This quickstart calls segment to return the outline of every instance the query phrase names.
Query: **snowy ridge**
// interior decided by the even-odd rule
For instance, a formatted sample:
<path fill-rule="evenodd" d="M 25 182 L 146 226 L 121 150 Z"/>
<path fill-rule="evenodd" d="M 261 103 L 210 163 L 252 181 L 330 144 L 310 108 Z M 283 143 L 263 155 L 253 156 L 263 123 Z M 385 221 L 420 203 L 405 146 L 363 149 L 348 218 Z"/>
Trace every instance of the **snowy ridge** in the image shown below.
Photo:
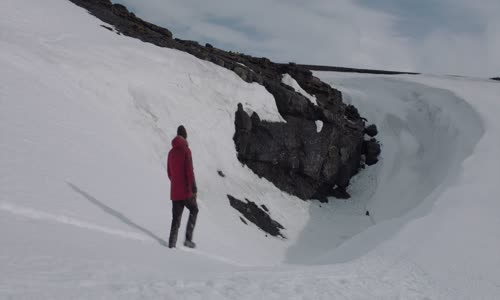
<path fill-rule="evenodd" d="M 487 80 L 425 76 L 387 76 L 315 73 L 338 89 L 379 127 L 383 151 L 381 163 L 362 172 L 353 181 L 350 201 L 305 202 L 283 193 L 265 180 L 258 177 L 237 161 L 233 140 L 235 110 L 239 101 L 266 120 L 282 121 L 271 95 L 260 85 L 245 83 L 232 72 L 178 51 L 163 49 L 118 35 L 101 27 L 101 22 L 65 0 L 8 0 L 0 2 L 0 70 L 0 239 L 0 298 L 105 299 L 388 299 L 495 299 L 500 293 L 500 235 L 498 169 L 500 86 Z M 181 248 L 172 251 L 164 246 L 170 226 L 169 184 L 165 170 L 165 157 L 178 124 L 187 126 L 199 189 L 200 216 L 194 237 L 199 246 L 194 252 Z M 287 241 L 268 237 L 254 225 L 244 225 L 227 201 L 227 194 L 268 206 L 272 216 L 286 228 Z M 216 174 L 219 169 L 227 175 L 224 179 Z"/>

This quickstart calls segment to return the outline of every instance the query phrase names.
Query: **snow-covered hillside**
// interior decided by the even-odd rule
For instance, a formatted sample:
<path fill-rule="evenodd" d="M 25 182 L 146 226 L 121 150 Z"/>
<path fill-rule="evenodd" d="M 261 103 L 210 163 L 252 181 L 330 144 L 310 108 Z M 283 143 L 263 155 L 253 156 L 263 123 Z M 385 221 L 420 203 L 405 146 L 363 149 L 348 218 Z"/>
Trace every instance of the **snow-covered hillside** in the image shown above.
<path fill-rule="evenodd" d="M 245 299 L 496 299 L 500 293 L 500 191 L 497 154 L 500 143 L 500 84 L 494 81 L 436 76 L 382 76 L 323 73 L 315 74 L 343 92 L 346 101 L 354 103 L 368 119 L 378 125 L 383 149 L 381 163 L 360 173 L 351 186 L 352 199 L 345 201 L 333 200 L 328 204 L 305 202 L 280 191 L 267 181 L 259 178 L 237 160 L 233 141 L 235 112 L 238 102 L 267 120 L 282 122 L 272 96 L 260 85 L 246 83 L 230 71 L 178 51 L 160 48 L 102 29 L 101 22 L 67 0 L 3 0 L 0 9 L 0 298 L 73 299 L 79 298 Z M 162 245 L 168 237 L 171 218 L 168 181 L 165 169 L 166 155 L 178 124 L 184 124 L 188 131 L 199 189 L 200 216 L 195 235 L 197 250 L 169 249 Z M 268 206 L 272 217 L 285 226 L 286 239 L 268 237 L 254 225 L 243 225 L 238 212 L 230 207 L 226 194 Z M 227 176 L 223 178 L 216 173 L 220 170 Z"/>

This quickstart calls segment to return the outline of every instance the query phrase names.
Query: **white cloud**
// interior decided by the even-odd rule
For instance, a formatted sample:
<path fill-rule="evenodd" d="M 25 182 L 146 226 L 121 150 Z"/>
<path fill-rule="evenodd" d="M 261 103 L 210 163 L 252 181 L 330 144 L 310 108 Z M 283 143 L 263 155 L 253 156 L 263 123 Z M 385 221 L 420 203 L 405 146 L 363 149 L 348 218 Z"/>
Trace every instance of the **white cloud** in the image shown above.
<path fill-rule="evenodd" d="M 292 61 L 303 63 L 403 70 L 439 73 L 450 73 L 485 76 L 500 75 L 500 60 L 497 55 L 500 51 L 500 3 L 496 0 L 482 0 L 481 5 L 465 0 L 440 0 L 445 4 L 453 7 L 454 11 L 460 10 L 480 25 L 481 31 L 460 32 L 444 26 L 434 28 L 424 36 L 416 37 L 404 37 L 399 29 L 400 17 L 362 6 L 351 0 L 312 0 L 308 1 L 290 0 L 258 0 L 250 1 L 228 0 L 120 0 L 142 17 L 171 29 L 180 38 L 197 40 L 201 42 L 211 42 L 229 50 L 239 51 L 258 56 L 265 56 L 277 61 L 285 62 Z"/>

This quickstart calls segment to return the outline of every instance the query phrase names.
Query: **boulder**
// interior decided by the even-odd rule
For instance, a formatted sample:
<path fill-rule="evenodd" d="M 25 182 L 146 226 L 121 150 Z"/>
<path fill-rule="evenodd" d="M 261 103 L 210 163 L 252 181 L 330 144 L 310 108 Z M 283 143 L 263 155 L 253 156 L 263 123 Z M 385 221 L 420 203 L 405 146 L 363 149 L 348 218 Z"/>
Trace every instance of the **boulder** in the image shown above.
<path fill-rule="evenodd" d="M 376 125 L 374 124 L 372 124 L 368 126 L 364 129 L 365 134 L 366 134 L 371 137 L 375 137 L 378 133 L 378 130 Z"/>

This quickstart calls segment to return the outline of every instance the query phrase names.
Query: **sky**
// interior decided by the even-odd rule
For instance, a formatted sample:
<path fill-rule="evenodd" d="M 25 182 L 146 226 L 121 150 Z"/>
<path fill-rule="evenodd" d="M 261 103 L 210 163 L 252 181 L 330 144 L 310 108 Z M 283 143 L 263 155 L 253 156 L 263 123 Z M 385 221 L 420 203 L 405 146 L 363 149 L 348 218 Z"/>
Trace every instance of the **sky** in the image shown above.
<path fill-rule="evenodd" d="M 175 37 L 209 43 L 219 48 L 269 58 L 274 61 L 367 68 L 373 68 L 441 74 L 465 75 L 483 77 L 500 76 L 500 1 L 496 0 L 292 0 L 141 0 L 116 0 L 113 2 L 124 4 L 141 18 L 170 29 Z"/>

